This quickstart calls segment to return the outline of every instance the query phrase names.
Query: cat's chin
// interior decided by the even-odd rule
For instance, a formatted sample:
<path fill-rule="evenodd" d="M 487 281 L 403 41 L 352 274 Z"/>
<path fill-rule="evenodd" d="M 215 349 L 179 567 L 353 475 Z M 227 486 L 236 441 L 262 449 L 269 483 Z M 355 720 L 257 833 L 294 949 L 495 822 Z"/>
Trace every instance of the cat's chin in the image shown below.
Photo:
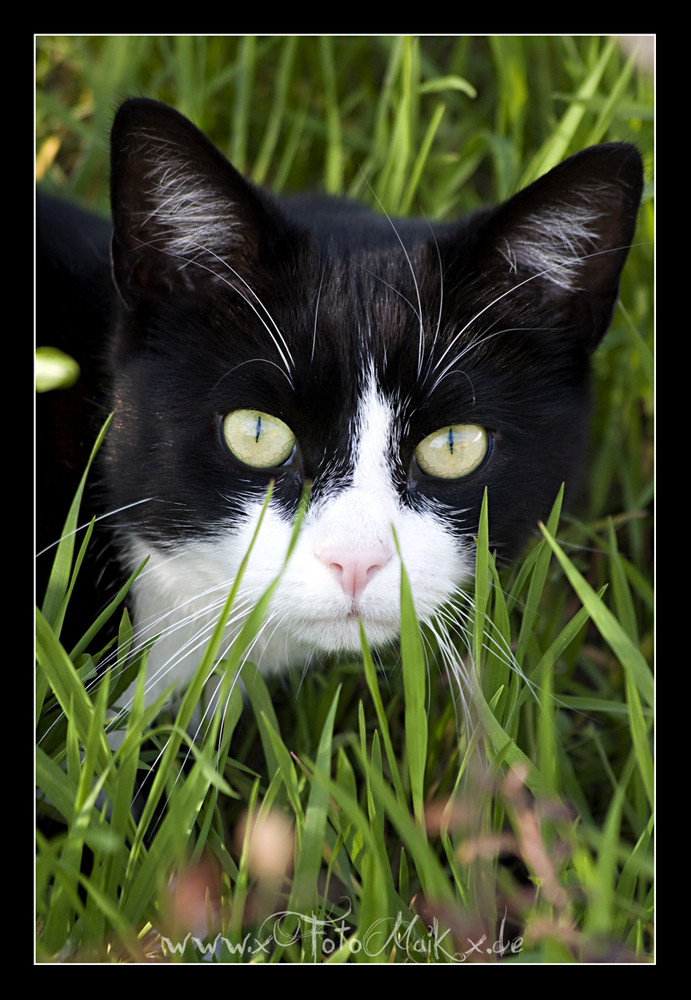
<path fill-rule="evenodd" d="M 324 654 L 359 654 L 362 649 L 362 633 L 366 642 L 371 648 L 378 648 L 390 644 L 399 637 L 400 621 L 399 616 L 383 617 L 366 616 L 363 620 L 357 613 L 351 613 L 344 617 L 323 617 L 312 620 L 303 620 L 292 623 L 290 632 L 300 646 L 316 649 Z"/>

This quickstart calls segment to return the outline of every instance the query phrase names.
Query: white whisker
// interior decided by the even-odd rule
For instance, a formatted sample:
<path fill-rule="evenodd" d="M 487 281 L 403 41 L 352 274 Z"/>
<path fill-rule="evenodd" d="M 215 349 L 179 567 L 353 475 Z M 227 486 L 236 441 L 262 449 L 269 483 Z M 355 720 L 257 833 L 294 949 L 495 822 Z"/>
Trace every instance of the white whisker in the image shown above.
<path fill-rule="evenodd" d="M 513 285 L 487 303 L 472 316 L 454 335 L 442 353 L 434 359 L 434 364 L 430 373 L 438 372 L 444 360 L 458 342 L 477 321 L 487 312 L 503 300 L 515 294 L 520 289 L 534 281 L 544 278 L 553 278 L 554 273 L 573 265 L 601 255 L 619 251 L 623 248 L 615 248 L 583 255 L 576 259 L 572 259 L 553 264 Z M 482 346 L 490 339 L 512 331 L 511 327 L 491 332 L 484 333 L 480 336 L 469 341 L 455 357 L 448 363 L 437 377 L 430 390 L 432 393 L 436 389 L 443 379 L 466 355 Z"/>
<path fill-rule="evenodd" d="M 139 505 L 152 502 L 154 498 L 149 497 L 143 499 L 134 501 L 117 509 L 108 512 L 97 516 L 93 519 L 95 524 L 118 515 Z M 63 540 L 76 535 L 87 528 L 92 521 L 82 523 L 72 531 L 62 536 L 36 553 L 37 558 L 57 547 Z"/>

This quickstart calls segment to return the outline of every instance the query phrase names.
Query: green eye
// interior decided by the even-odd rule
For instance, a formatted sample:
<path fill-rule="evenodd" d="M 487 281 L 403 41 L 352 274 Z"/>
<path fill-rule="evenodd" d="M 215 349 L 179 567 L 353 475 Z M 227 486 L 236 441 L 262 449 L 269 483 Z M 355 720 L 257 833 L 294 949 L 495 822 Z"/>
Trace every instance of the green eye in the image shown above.
<path fill-rule="evenodd" d="M 484 428 L 474 425 L 459 424 L 443 428 L 426 437 L 418 446 L 415 452 L 416 462 L 424 474 L 442 479 L 457 479 L 466 476 L 479 467 L 488 452 L 488 435 Z"/>
<path fill-rule="evenodd" d="M 226 415 L 223 421 L 223 434 L 225 442 L 233 455 L 248 466 L 259 469 L 265 469 L 281 465 L 289 459 L 295 446 L 295 437 L 289 427 L 281 420 L 268 414 L 254 410 L 237 410 Z"/>

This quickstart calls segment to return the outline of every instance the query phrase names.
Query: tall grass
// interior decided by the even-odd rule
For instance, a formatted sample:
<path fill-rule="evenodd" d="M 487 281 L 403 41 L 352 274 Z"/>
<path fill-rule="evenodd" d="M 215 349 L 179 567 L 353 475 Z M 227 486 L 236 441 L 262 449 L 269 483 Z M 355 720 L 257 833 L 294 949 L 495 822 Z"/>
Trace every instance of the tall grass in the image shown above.
<path fill-rule="evenodd" d="M 60 543 L 48 595 L 39 595 L 37 694 L 39 812 L 50 811 L 61 821 L 58 834 L 37 833 L 37 954 L 40 961 L 397 962 L 532 962 L 649 961 L 653 947 L 652 572 L 650 508 L 652 497 L 652 198 L 649 186 L 612 327 L 596 358 L 596 394 L 588 488 L 576 515 L 561 511 L 561 497 L 520 564 L 498 572 L 482 524 L 465 628 L 463 698 L 434 652 L 434 637 L 417 629 L 403 573 L 401 657 L 375 663 L 363 636 L 363 657 L 269 685 L 249 666 L 244 669 L 247 708 L 233 691 L 228 711 L 194 744 L 186 731 L 201 672 L 175 718 L 135 700 L 123 743 L 115 753 L 105 738 L 106 715 L 121 682 L 114 675 L 92 695 L 84 682 L 103 654 L 93 647 L 91 622 L 82 623 L 86 639 L 73 650 L 62 649 L 60 633 L 85 538 Z M 140 93 L 166 100 L 188 115 L 253 179 L 283 191 L 313 187 L 356 196 L 392 214 L 418 212 L 441 219 L 506 196 L 565 156 L 590 143 L 611 139 L 636 141 L 652 177 L 652 93 L 649 73 L 639 70 L 614 39 L 601 37 L 60 37 L 37 39 L 37 167 L 41 182 L 98 209 L 107 210 L 107 132 L 119 99 Z M 106 611 L 121 620 L 119 640 L 126 650 L 132 633 L 120 602 Z M 79 523 L 76 505 L 65 528 Z"/>

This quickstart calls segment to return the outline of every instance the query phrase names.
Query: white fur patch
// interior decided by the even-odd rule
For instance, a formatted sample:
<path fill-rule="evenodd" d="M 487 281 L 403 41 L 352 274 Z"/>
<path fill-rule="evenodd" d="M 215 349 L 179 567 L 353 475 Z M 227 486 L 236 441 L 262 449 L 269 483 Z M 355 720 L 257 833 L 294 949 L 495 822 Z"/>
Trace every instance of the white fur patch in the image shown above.
<path fill-rule="evenodd" d="M 150 165 L 146 175 L 148 182 L 147 199 L 155 208 L 149 217 L 141 220 L 142 229 L 153 227 L 158 234 L 152 244 L 178 259 L 180 269 L 204 254 L 219 255 L 227 243 L 229 231 L 238 224 L 232 202 L 221 194 L 204 178 L 191 169 L 185 150 L 170 141 L 164 141 L 156 134 L 141 149 L 142 158 Z"/>
<path fill-rule="evenodd" d="M 501 251 L 513 270 L 541 276 L 564 289 L 577 289 L 580 273 L 587 258 L 602 249 L 603 204 L 614 193 L 610 186 L 594 186 L 578 191 L 579 200 L 559 205 L 550 205 L 524 217 Z"/>

